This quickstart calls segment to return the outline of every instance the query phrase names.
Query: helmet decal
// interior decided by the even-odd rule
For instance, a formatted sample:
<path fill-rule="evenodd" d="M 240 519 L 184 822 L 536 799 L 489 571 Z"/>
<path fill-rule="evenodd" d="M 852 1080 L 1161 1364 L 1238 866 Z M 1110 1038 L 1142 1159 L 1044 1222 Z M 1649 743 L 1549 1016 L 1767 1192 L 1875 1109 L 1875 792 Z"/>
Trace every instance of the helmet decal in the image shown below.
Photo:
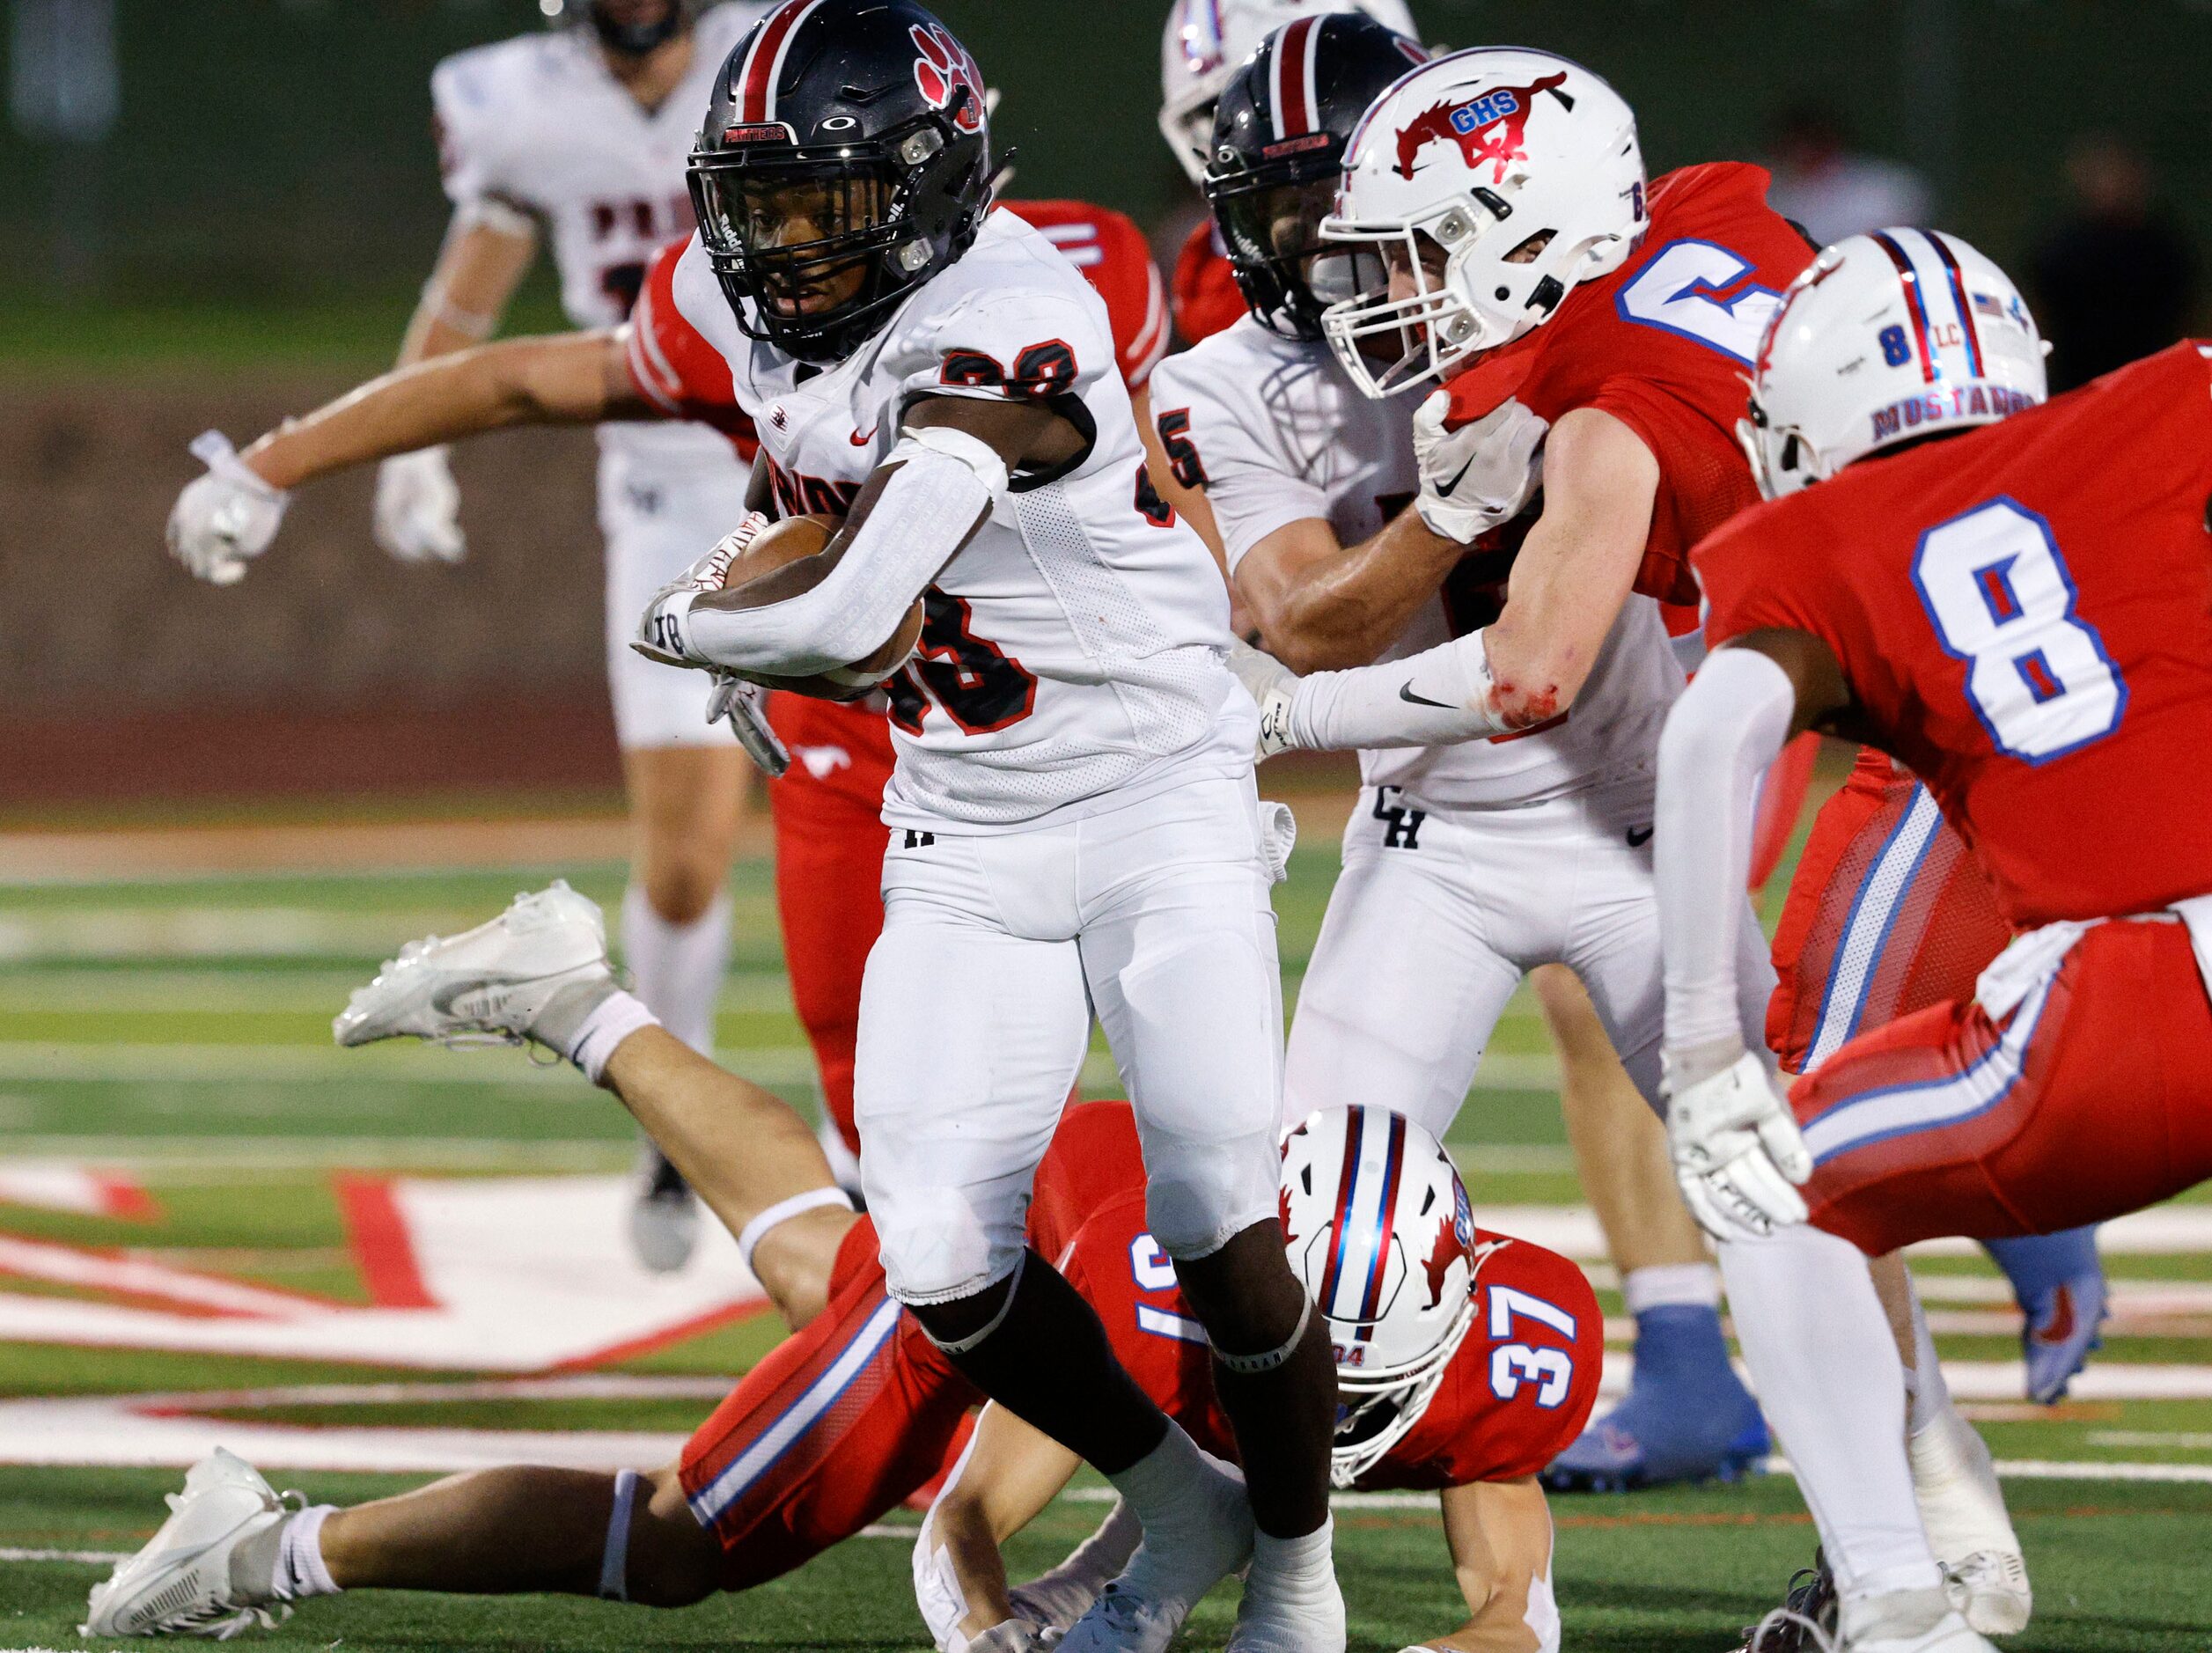
<path fill-rule="evenodd" d="M 1362 1324 L 1373 1322 L 1379 1311 L 1382 1284 L 1393 1238 L 1392 1223 L 1405 1157 L 1406 1131 L 1402 1115 L 1354 1106 L 1347 1132 L 1333 1248 L 1317 1297 L 1324 1313 L 1332 1319 Z M 1382 1140 L 1370 1142 L 1370 1134 L 1379 1128 Z"/>
<path fill-rule="evenodd" d="M 984 108 L 980 70 L 964 46 L 939 24 L 915 25 L 909 30 L 919 55 L 913 68 L 918 90 L 931 107 L 944 109 L 958 92 L 964 89 L 969 94 L 952 121 L 960 131 L 972 133 L 981 129 Z"/>
<path fill-rule="evenodd" d="M 1218 0 L 1183 0 L 1180 8 L 1183 20 L 1178 32 L 1179 42 L 1191 74 L 1202 77 L 1217 70 L 1224 62 L 1224 36 Z"/>
<path fill-rule="evenodd" d="M 789 0 L 760 26 L 744 61 L 731 78 L 741 123 L 764 123 L 775 121 L 775 91 L 790 44 L 805 19 L 819 8 L 824 0 Z"/>
<path fill-rule="evenodd" d="M 1976 378 L 1981 377 L 1984 370 L 1978 328 L 1966 290 L 1961 268 L 1945 238 L 1941 233 L 1929 232 L 1925 238 L 1934 247 L 1946 272 L 1951 298 L 1961 324 L 1972 374 Z"/>
<path fill-rule="evenodd" d="M 1397 133 L 1397 173 L 1408 181 L 1415 175 L 1420 152 L 1434 143 L 1456 143 L 1471 170 L 1487 163 L 1494 166 L 1493 182 L 1503 182 L 1510 162 L 1526 158 L 1523 137 L 1535 95 L 1546 91 L 1555 91 L 1568 77 L 1563 70 L 1542 77 L 1525 86 L 1496 88 L 1460 103 L 1441 102 L 1424 111 Z"/>

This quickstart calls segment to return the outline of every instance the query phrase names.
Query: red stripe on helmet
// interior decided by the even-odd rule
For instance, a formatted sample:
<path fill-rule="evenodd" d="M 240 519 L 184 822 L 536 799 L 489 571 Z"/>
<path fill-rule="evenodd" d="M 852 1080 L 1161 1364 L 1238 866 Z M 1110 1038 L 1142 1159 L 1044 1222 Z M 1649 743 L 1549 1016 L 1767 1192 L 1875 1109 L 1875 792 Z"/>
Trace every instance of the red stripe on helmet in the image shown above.
<path fill-rule="evenodd" d="M 776 75 L 790 35 L 821 0 L 789 0 L 760 26 L 739 76 L 740 85 L 739 107 L 742 122 L 765 122 L 772 116 Z"/>
<path fill-rule="evenodd" d="M 1314 111 L 1309 92 L 1312 63 L 1320 18 L 1309 16 L 1291 23 L 1278 39 L 1273 56 L 1275 137 L 1281 139 L 1303 136 L 1314 129 Z"/>
<path fill-rule="evenodd" d="M 1939 232 L 1922 231 L 1922 238 L 1933 246 L 1946 272 L 1954 305 L 1959 318 L 1967 350 L 1970 373 L 1978 378 L 1983 375 L 1983 361 L 1976 324 L 1960 266 L 1946 238 Z"/>
<path fill-rule="evenodd" d="M 1919 291 L 1919 274 L 1903 248 L 1885 232 L 1876 231 L 1872 238 L 1885 251 L 1897 269 L 1915 333 L 1915 343 L 1922 367 L 1924 382 L 1932 383 L 1937 376 L 1926 313 Z"/>
<path fill-rule="evenodd" d="M 1394 1213 L 1405 1163 L 1406 1122 L 1402 1116 L 1393 1113 L 1391 1119 L 1385 1181 L 1376 1223 L 1376 1237 L 1359 1319 L 1372 1323 L 1379 1314 L 1381 1293 L 1394 1224 Z"/>
<path fill-rule="evenodd" d="M 1350 1214 L 1358 1172 L 1366 1113 L 1365 1108 L 1356 1106 L 1347 1110 L 1343 1160 L 1340 1171 L 1339 1196 L 1333 1221 L 1333 1245 L 1317 1297 L 1325 1315 L 1333 1313 L 1332 1304 L 1340 1282 L 1349 1237 Z"/>

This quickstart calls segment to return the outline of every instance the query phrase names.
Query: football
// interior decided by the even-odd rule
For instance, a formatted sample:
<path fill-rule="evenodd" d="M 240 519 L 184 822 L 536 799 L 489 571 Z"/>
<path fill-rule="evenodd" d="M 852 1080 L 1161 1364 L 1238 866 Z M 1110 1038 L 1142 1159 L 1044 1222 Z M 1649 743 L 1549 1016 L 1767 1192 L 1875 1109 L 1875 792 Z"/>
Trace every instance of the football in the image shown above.
<path fill-rule="evenodd" d="M 801 515 L 778 520 L 761 531 L 730 562 L 724 579 L 723 591 L 745 595 L 749 607 L 784 600 L 811 590 L 830 573 L 841 553 L 827 550 L 842 525 L 841 519 L 819 515 Z M 797 677 L 746 674 L 768 686 L 835 702 L 851 702 L 863 697 L 908 658 L 919 641 L 924 610 L 917 598 L 891 638 L 864 659 L 838 670 Z"/>

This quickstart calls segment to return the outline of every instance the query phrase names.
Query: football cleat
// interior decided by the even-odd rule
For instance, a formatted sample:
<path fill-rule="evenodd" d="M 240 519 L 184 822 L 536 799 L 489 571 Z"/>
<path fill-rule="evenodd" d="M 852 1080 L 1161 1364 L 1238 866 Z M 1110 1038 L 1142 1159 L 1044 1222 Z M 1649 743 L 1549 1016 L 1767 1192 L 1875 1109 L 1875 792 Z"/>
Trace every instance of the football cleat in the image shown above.
<path fill-rule="evenodd" d="M 564 988 L 613 980 L 606 952 L 605 922 L 597 905 L 557 879 L 547 890 L 519 895 L 499 917 L 461 934 L 410 943 L 365 987 L 356 991 L 332 1025 L 337 1043 L 349 1047 L 408 1035 L 452 1045 L 522 1042 L 550 1001 Z"/>
<path fill-rule="evenodd" d="M 1908 1452 L 1918 1504 L 1931 1549 L 1944 1570 L 1950 1602 L 1974 1629 L 1987 1635 L 2011 1635 L 2025 1627 L 2032 1612 L 2032 1594 L 2022 1550 L 2009 1517 L 1987 1446 L 1970 1423 L 1953 1410 L 1910 1436 Z"/>
<path fill-rule="evenodd" d="M 637 1190 L 629 1212 L 628 1231 L 633 1252 L 643 1267 L 655 1274 L 678 1273 L 690 1259 L 697 1241 L 699 1224 L 698 1203 L 680 1172 L 658 1150 L 649 1143 L 643 1151 L 637 1172 Z"/>
<path fill-rule="evenodd" d="M 1206 1467 L 1174 1521 L 1147 1530 L 1125 1570 L 1105 1585 L 1097 1600 L 1059 1643 L 1060 1653 L 1164 1653 L 1192 1608 L 1221 1580 L 1245 1567 L 1252 1554 L 1253 1527 L 1241 1474 L 1231 1466 L 1202 1453 Z"/>
<path fill-rule="evenodd" d="M 1629 1392 L 1619 1406 L 1588 1429 L 1541 1473 L 1542 1484 L 1554 1492 L 1607 1492 L 1673 1483 L 1736 1480 L 1754 1471 L 1771 1451 L 1771 1439 L 1758 1406 L 1730 1365 L 1717 1311 L 1685 1304 L 1648 1309 L 1639 1316 L 1634 1374 Z"/>
<path fill-rule="evenodd" d="M 1834 1653 L 1996 1653 L 1996 1649 L 1951 1607 L 1942 1590 L 1896 1591 L 1846 1601 L 1841 1609 L 1839 1633 L 1834 1642 Z"/>
<path fill-rule="evenodd" d="M 1757 1625 L 1745 1627 L 1743 1642 L 1734 1653 L 1832 1653 L 1837 1631 L 1839 1599 L 1834 1577 L 1822 1551 L 1817 1551 L 1813 1568 L 1800 1570 L 1792 1577 L 1783 1604 L 1766 1615 Z"/>
<path fill-rule="evenodd" d="M 2022 1304 L 2025 1317 L 2022 1337 L 2029 1399 L 2038 1404 L 2054 1405 L 2065 1397 L 2074 1377 L 2083 1370 L 2091 1352 L 2102 1348 L 2101 1326 L 2108 1313 L 2106 1281 L 2101 1268 L 2058 1284 Z"/>
<path fill-rule="evenodd" d="M 242 1543 L 286 1518 L 302 1502 L 295 1492 L 279 1495 L 259 1473 L 241 1459 L 219 1448 L 188 1471 L 181 1495 L 166 1495 L 171 1516 L 141 1551 L 116 1565 L 107 1580 L 92 1589 L 83 1635 L 99 1637 L 189 1635 L 227 1640 L 251 1627 L 272 1628 L 291 1608 L 273 1600 L 247 1599 L 233 1587 L 230 1559 Z"/>

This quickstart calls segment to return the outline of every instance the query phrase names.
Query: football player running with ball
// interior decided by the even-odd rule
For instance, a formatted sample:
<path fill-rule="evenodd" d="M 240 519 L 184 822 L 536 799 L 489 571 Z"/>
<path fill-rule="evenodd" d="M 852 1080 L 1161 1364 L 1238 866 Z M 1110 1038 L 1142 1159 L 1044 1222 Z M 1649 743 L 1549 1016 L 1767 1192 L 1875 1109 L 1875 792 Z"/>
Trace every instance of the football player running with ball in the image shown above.
<path fill-rule="evenodd" d="M 1194 1600 L 1250 1558 L 1234 1648 L 1327 1653 L 1345 1641 L 1325 1495 L 1335 1380 L 1326 1334 L 1282 1254 L 1275 1217 L 1281 1025 L 1268 841 L 1253 784 L 1250 710 L 1225 665 L 1226 599 L 1203 543 L 1152 503 L 1103 305 L 1047 239 L 990 203 L 991 163 L 980 72 L 938 20 L 908 1 L 788 0 L 734 54 L 692 164 L 701 232 L 673 273 L 673 305 L 726 366 L 783 496 L 834 502 L 847 519 L 800 589 L 776 576 L 727 591 L 707 576 L 670 587 L 643 617 L 641 644 L 673 663 L 777 680 L 844 669 L 878 651 L 922 607 L 916 695 L 897 718 L 898 763 L 886 793 L 885 926 L 866 967 L 855 1088 L 863 1183 L 891 1288 L 975 1385 L 1107 1473 L 1144 1524 L 1145 1542 L 1064 1644 L 1073 1650 L 1164 1648 Z M 1213 1346 L 1217 1385 L 1243 1451 L 1245 1487 L 1149 1400 L 1116 1361 L 1096 1315 L 1023 1238 L 1029 1185 L 1080 1067 L 1094 1006 L 1125 1078 L 1145 1149 L 1150 1223 Z"/>
<path fill-rule="evenodd" d="M 1722 1283 L 1677 1193 L 1657 1119 L 1657 941 L 1645 837 L 1657 731 L 1681 679 L 1654 602 L 1630 597 L 1575 717 L 1517 738 L 1361 753 L 1371 803 L 1349 822 L 1343 863 L 1290 1031 L 1284 1079 L 1288 1117 L 1356 1098 L 1396 1109 L 1441 1135 L 1459 1110 L 1505 1002 L 1526 973 L 1565 959 L 1598 995 L 1586 1041 L 1570 1038 L 1562 1106 L 1639 1329 L 1635 1392 L 1547 1477 L 1553 1484 L 1621 1486 L 1740 1473 L 1769 1448 L 1757 1407 L 1731 1368 L 1718 1311 Z M 1326 295 L 1350 293 L 1360 253 L 1321 240 L 1346 143 L 1375 98 L 1427 58 L 1417 45 L 1364 16 L 1297 19 L 1268 38 L 1221 92 L 1206 185 L 1250 310 L 1237 323 L 1161 365 L 1155 378 L 1160 491 L 1217 540 L 1236 591 L 1273 651 L 1315 666 L 1356 665 L 1415 652 L 1494 619 L 1526 513 L 1463 546 L 1406 510 L 1419 489 L 1410 395 L 1371 400 L 1344 371 L 1321 334 Z M 1641 1055 L 1641 1098 L 1606 1039 Z"/>
<path fill-rule="evenodd" d="M 1957 238 L 1896 229 L 1832 246 L 1788 292 L 1758 355 L 1746 437 L 1767 503 L 1701 545 L 1694 558 L 1717 650 L 1672 716 L 1662 747 L 1659 865 L 1679 1165 L 1711 1222 L 1878 1254 L 1927 1237 L 2050 1232 L 2142 1209 L 2212 1176 L 2212 831 L 2176 799 L 2201 792 L 2212 713 L 2212 430 L 2207 349 L 2186 342 L 2044 406 L 2040 339 L 2010 281 Z M 1783 1095 L 1731 1022 L 1734 964 L 1723 946 L 1728 878 L 1740 878 L 1750 791 L 1783 739 L 1807 726 L 1868 743 L 1912 767 L 1988 875 L 2016 938 L 1981 976 L 1974 995 L 1929 1007 L 1847 1042 Z M 1837 1530 L 1819 1497 L 1811 1500 L 1841 1589 L 1841 1646 L 1972 1653 L 1988 1644 L 1944 1613 L 1934 1571 L 1902 1536 Z M 1902 1418 L 1870 1367 L 1834 1361 L 1800 1375 L 1811 1404 L 1874 1409 L 1865 1443 L 1901 1460 Z M 1828 1292 L 1795 1305 L 1799 1337 L 1833 1346 L 1841 1327 L 1879 1319 L 1873 1295 L 1839 1261 Z M 1866 1462 L 1861 1478 L 1895 1486 L 1904 1466 Z"/>

